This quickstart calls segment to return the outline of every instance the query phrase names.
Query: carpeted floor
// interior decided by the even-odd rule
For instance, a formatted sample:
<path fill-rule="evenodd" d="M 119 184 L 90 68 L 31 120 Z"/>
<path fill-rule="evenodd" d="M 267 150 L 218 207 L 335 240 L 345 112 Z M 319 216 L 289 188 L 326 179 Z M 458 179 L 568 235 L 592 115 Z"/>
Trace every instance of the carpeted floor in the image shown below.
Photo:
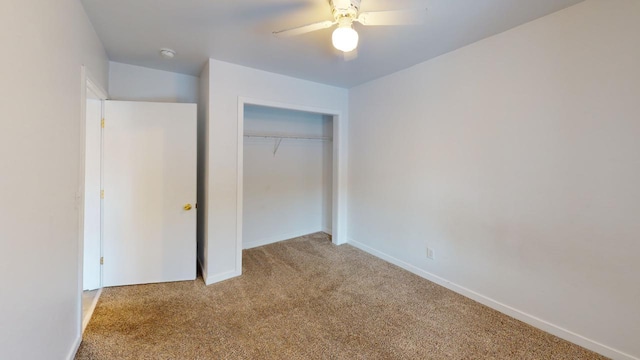
<path fill-rule="evenodd" d="M 243 255 L 243 276 L 207 287 L 201 279 L 191 282 L 157 284 L 104 289 L 98 304 L 75 359 L 425 359 L 602 359 L 598 355 L 522 323 L 376 258 L 348 245 L 334 246 L 326 234 L 315 234 L 245 251 Z"/>

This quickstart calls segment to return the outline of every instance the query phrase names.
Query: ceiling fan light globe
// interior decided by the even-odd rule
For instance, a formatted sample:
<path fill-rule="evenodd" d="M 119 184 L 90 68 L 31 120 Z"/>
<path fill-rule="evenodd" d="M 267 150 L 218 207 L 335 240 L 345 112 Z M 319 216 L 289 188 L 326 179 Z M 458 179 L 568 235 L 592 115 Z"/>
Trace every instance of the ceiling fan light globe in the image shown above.
<path fill-rule="evenodd" d="M 349 52 L 354 50 L 358 47 L 359 36 L 357 32 L 350 26 L 348 27 L 339 27 L 333 32 L 332 39 L 333 46 L 337 49 L 344 52 Z"/>

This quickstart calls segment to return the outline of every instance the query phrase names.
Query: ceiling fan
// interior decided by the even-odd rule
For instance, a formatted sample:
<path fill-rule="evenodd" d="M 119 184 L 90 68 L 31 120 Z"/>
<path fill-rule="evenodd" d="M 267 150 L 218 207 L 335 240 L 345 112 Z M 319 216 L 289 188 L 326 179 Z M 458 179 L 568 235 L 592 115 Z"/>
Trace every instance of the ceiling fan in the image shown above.
<path fill-rule="evenodd" d="M 274 35 L 280 37 L 290 37 L 328 28 L 338 25 L 332 36 L 332 43 L 335 48 L 345 53 L 351 52 L 357 48 L 359 40 L 359 36 L 353 27 L 354 22 L 367 26 L 415 25 L 423 23 L 426 9 L 419 9 L 370 12 L 360 12 L 361 0 L 329 0 L 333 17 L 333 20 L 323 21 L 294 28 L 273 32 Z"/>

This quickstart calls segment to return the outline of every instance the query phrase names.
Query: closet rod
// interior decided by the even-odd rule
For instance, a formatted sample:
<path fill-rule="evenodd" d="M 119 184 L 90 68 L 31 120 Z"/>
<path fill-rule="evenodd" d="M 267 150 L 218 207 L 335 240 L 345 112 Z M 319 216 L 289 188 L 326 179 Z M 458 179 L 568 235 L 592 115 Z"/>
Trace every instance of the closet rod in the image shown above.
<path fill-rule="evenodd" d="M 244 137 L 255 138 L 278 139 L 288 139 L 311 140 L 332 141 L 332 137 L 312 136 L 305 136 L 285 135 L 263 134 L 244 134 Z"/>

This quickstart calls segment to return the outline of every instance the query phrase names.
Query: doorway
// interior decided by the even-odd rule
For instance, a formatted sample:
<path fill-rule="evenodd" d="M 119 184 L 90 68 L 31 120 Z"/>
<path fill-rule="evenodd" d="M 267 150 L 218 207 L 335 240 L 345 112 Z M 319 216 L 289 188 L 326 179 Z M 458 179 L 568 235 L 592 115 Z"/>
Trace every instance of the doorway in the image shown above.
<path fill-rule="evenodd" d="M 80 275 L 79 286 L 81 295 L 80 300 L 80 332 L 84 331 L 95 308 L 102 288 L 102 201 L 101 197 L 102 181 L 102 129 L 104 106 L 107 94 L 92 78 L 83 66 L 82 71 L 82 103 L 80 176 L 79 203 L 79 232 L 80 240 L 79 255 Z"/>
<path fill-rule="evenodd" d="M 195 236 L 196 206 L 196 104 L 107 101 L 107 94 L 92 79 L 83 66 L 82 71 L 80 156 L 79 187 L 77 195 L 79 214 L 79 251 L 78 294 L 80 300 L 78 330 L 81 335 L 87 325 L 104 287 L 170 281 L 191 280 L 196 278 L 196 240 Z"/>

